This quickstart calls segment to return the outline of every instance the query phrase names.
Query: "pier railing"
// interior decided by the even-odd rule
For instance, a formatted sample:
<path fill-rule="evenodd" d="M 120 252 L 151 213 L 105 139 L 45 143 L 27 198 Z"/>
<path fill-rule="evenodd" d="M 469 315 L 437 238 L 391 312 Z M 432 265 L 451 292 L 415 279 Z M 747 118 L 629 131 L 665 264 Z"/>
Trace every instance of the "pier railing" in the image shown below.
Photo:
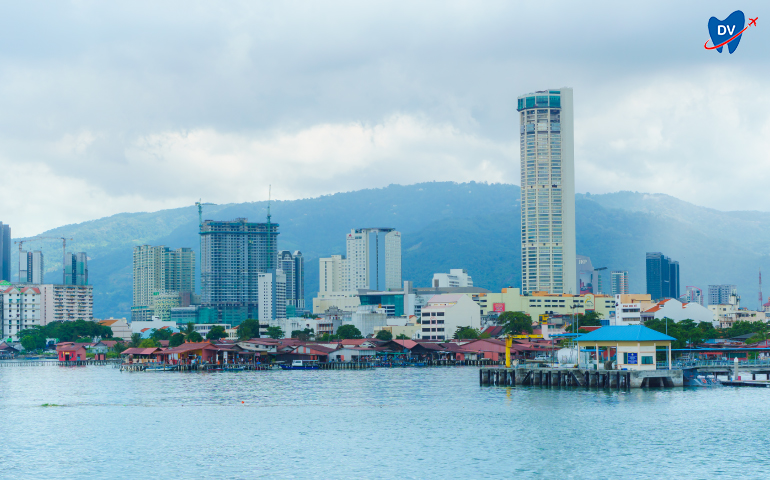
<path fill-rule="evenodd" d="M 678 368 L 697 367 L 711 367 L 724 366 L 729 367 L 735 365 L 735 359 L 715 359 L 713 360 L 697 360 L 675 361 L 672 364 Z M 760 359 L 743 360 L 739 360 L 738 365 L 751 367 L 756 366 L 766 366 L 770 367 L 770 358 L 758 358 Z"/>

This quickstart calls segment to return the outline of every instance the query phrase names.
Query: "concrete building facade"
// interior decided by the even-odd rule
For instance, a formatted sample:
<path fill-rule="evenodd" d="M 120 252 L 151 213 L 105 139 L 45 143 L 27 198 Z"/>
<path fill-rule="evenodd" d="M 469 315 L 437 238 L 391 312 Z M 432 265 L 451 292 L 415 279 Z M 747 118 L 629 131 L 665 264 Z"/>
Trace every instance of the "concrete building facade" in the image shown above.
<path fill-rule="evenodd" d="M 346 239 L 346 245 L 348 273 L 347 289 L 352 290 L 365 289 L 380 290 L 397 289 L 401 288 L 401 233 L 391 228 L 364 228 L 351 230 Z"/>
<path fill-rule="evenodd" d="M 32 251 L 30 252 L 22 251 L 19 260 L 19 283 L 42 284 L 44 281 L 43 277 L 44 273 L 44 256 L 42 251 Z"/>
<path fill-rule="evenodd" d="M 44 284 L 39 286 L 42 296 L 42 315 L 41 324 L 44 325 L 56 321 L 71 321 L 80 320 L 93 321 L 93 287 L 90 285 L 70 285 Z"/>
<path fill-rule="evenodd" d="M 708 285 L 708 305 L 726 305 L 739 303 L 739 298 L 736 285 L 724 284 L 719 285 Z"/>
<path fill-rule="evenodd" d="M 132 321 L 150 321 L 153 316 L 157 315 L 154 303 L 157 298 L 161 302 L 158 306 L 161 312 L 183 305 L 184 299 L 191 298 L 195 291 L 195 253 L 189 248 L 180 248 L 172 250 L 164 246 L 141 245 L 134 247 L 133 256 L 133 292 Z M 179 297 L 179 302 L 174 302 L 168 299 L 171 294 Z M 162 313 L 164 319 L 170 318 L 170 314 Z M 173 307 L 170 303 L 177 303 Z"/>
<path fill-rule="evenodd" d="M 24 285 L 12 285 L 5 281 L 1 287 L 2 295 L 2 331 L 3 338 L 11 338 L 18 341 L 17 335 L 19 331 L 36 326 L 43 325 L 42 320 L 42 296 L 40 288 Z"/>
<path fill-rule="evenodd" d="M 204 306 L 216 308 L 219 313 L 221 323 L 228 323 L 236 326 L 248 318 L 258 318 L 259 294 L 259 275 L 273 271 L 276 266 L 279 225 L 274 223 L 251 223 L 245 218 L 238 218 L 231 221 L 219 221 L 205 220 L 201 227 L 201 302 Z"/>
<path fill-rule="evenodd" d="M 584 295 L 556 294 L 550 294 L 546 292 L 534 292 L 530 295 L 522 295 L 518 288 L 505 288 L 499 293 L 490 293 L 480 294 L 478 298 L 478 304 L 482 315 L 488 315 L 494 313 L 501 313 L 506 311 L 527 313 L 535 320 L 541 315 L 545 314 L 559 316 L 577 314 L 583 314 L 587 311 L 596 311 L 604 319 L 610 319 L 615 313 L 615 299 L 609 296 L 588 294 Z"/>
<path fill-rule="evenodd" d="M 611 272 L 610 276 L 611 290 L 611 294 L 612 296 L 628 294 L 629 292 L 628 275 L 629 277 L 628 271 L 623 271 L 617 270 Z"/>
<path fill-rule="evenodd" d="M 574 161 L 573 94 L 571 87 L 535 92 L 518 97 L 518 110 L 520 117 L 521 199 L 521 233 L 522 291 L 526 293 L 542 291 L 554 294 L 570 293 L 577 294 L 576 271 Z"/>
<path fill-rule="evenodd" d="M 467 270 L 463 269 L 450 269 L 450 273 L 434 273 L 432 281 L 432 288 L 450 288 L 473 287 L 473 282 L 471 276 L 469 276 Z"/>
<path fill-rule="evenodd" d="M 273 320 L 286 318 L 286 310 L 287 302 L 286 298 L 287 282 L 287 277 L 280 268 L 267 273 L 262 273 L 258 274 L 259 306 L 258 320 L 268 322 Z"/>
<path fill-rule="evenodd" d="M 286 305 L 291 306 L 301 310 L 305 310 L 304 287 L 304 259 L 300 251 L 293 251 L 283 250 L 278 253 L 277 268 L 281 269 L 286 277 Z"/>
<path fill-rule="evenodd" d="M 451 339 L 459 327 L 469 327 L 477 330 L 481 328 L 480 313 L 478 306 L 468 295 L 458 294 L 444 294 L 435 296 L 429 300 L 428 304 L 421 309 L 421 326 L 417 333 L 417 339 L 428 340 L 444 340 Z"/>

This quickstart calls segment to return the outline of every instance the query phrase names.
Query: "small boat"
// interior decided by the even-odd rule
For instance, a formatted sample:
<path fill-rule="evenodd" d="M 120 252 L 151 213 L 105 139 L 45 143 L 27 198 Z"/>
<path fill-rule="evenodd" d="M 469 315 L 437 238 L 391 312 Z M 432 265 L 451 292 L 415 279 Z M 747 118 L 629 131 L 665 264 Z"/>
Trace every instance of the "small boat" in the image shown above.
<path fill-rule="evenodd" d="M 224 365 L 221 370 L 224 371 L 244 371 L 245 367 L 244 366 L 234 365 Z"/>
<path fill-rule="evenodd" d="M 281 364 L 280 367 L 284 370 L 316 370 L 320 368 L 318 361 L 314 360 L 293 360 L 291 365 Z"/>
<path fill-rule="evenodd" d="M 145 369 L 145 371 L 171 371 L 176 370 L 177 367 L 173 365 L 148 365 Z"/>

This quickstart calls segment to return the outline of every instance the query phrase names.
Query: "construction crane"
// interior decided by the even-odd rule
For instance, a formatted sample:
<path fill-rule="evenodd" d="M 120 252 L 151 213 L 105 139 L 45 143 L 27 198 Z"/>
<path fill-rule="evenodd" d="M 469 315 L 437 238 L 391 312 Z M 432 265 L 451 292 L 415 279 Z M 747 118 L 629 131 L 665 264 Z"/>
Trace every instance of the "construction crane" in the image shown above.
<path fill-rule="evenodd" d="M 201 232 L 202 230 L 202 216 L 203 206 L 210 205 L 215 205 L 217 204 L 206 202 L 207 203 L 202 202 L 202 199 L 199 199 L 199 201 L 195 203 L 195 207 L 196 206 L 198 210 L 199 220 L 199 228 Z"/>

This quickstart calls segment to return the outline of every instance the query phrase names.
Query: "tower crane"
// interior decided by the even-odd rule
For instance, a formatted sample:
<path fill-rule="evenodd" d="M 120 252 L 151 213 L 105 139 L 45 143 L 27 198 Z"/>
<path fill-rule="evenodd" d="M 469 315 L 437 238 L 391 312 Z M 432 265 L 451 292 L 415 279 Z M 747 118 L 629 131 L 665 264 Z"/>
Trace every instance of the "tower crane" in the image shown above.
<path fill-rule="evenodd" d="M 196 206 L 198 210 L 199 220 L 199 228 L 202 232 L 202 216 L 203 206 L 210 205 L 215 205 L 217 204 L 206 202 L 205 204 L 200 198 L 199 201 L 195 202 L 195 206 Z"/>

